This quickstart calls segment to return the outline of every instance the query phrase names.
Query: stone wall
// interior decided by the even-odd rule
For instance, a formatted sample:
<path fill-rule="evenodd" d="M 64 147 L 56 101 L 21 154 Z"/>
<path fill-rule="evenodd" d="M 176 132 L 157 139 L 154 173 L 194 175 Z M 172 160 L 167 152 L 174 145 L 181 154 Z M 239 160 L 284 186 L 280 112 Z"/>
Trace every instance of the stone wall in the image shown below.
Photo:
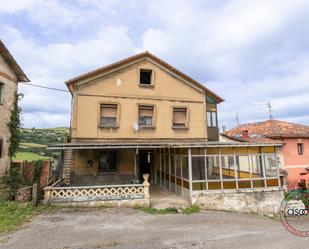
<path fill-rule="evenodd" d="M 223 193 L 193 193 L 193 203 L 198 205 L 202 209 L 224 211 L 229 211 L 243 213 L 252 213 L 266 215 L 273 215 L 278 214 L 280 205 L 283 200 L 284 196 L 284 192 L 281 190 L 267 190 L 263 191 L 254 191 Z"/>
<path fill-rule="evenodd" d="M 0 82 L 2 85 L 2 97 L 0 101 L 0 138 L 3 142 L 3 147 L 1 152 L 0 161 L 0 178 L 4 174 L 10 163 L 10 159 L 8 156 L 8 151 L 10 135 L 9 130 L 7 125 L 10 120 L 10 114 L 11 116 L 10 110 L 14 101 L 14 95 L 17 89 L 17 81 L 16 76 L 3 59 L 0 54 Z"/>

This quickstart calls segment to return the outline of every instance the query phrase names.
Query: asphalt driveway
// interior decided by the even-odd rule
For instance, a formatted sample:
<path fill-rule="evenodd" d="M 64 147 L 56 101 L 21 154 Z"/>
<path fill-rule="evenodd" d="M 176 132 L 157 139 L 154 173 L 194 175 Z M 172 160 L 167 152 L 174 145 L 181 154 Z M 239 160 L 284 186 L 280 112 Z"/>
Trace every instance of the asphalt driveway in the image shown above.
<path fill-rule="evenodd" d="M 285 248 L 290 249 L 301 249 L 308 248 L 309 238 L 301 238 L 289 234 L 277 220 L 259 216 L 220 212 L 212 212 L 206 211 L 189 215 L 178 214 L 158 215 L 149 214 L 133 209 L 115 209 L 59 209 L 48 211 L 34 218 L 31 222 L 27 223 L 18 231 L 0 236 L 0 248 L 15 249 L 88 249 L 92 248 L 139 249 L 158 248 L 162 249 L 169 248 L 185 248 L 204 249 L 208 248 L 251 249 L 280 249 Z"/>

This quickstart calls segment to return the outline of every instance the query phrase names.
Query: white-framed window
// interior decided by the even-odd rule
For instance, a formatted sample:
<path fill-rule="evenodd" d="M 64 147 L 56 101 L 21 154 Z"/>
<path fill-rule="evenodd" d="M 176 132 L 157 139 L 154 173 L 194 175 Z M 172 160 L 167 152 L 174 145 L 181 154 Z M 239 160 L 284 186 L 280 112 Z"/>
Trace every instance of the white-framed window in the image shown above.
<path fill-rule="evenodd" d="M 217 112 L 215 111 L 207 111 L 207 126 L 210 127 L 217 127 Z"/>

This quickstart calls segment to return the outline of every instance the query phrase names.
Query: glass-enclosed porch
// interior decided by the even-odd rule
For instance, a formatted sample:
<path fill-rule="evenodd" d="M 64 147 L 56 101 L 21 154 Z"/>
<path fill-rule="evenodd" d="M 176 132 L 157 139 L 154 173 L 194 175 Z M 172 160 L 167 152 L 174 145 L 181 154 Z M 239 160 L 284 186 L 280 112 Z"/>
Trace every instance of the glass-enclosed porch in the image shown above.
<path fill-rule="evenodd" d="M 157 151 L 158 162 L 155 170 L 156 172 L 155 183 L 167 189 L 190 200 L 195 191 L 204 193 L 216 191 L 234 191 L 281 188 L 282 184 L 280 177 L 281 162 L 277 146 L 251 144 L 244 145 L 240 144 L 227 146 L 221 143 L 221 145 L 200 147 L 178 148 L 164 148 Z"/>

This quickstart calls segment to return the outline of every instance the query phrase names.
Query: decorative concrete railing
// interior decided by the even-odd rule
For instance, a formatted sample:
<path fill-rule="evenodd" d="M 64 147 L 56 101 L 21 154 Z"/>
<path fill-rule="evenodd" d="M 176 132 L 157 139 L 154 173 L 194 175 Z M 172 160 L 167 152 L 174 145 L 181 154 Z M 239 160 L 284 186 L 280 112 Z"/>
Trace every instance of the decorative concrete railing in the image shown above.
<path fill-rule="evenodd" d="M 149 185 L 148 179 L 149 175 L 143 175 L 145 181 L 141 184 L 114 185 L 95 186 L 63 187 L 50 186 L 44 188 L 45 193 L 44 196 L 44 203 L 57 203 L 76 202 L 103 201 L 124 200 L 149 199 Z"/>

